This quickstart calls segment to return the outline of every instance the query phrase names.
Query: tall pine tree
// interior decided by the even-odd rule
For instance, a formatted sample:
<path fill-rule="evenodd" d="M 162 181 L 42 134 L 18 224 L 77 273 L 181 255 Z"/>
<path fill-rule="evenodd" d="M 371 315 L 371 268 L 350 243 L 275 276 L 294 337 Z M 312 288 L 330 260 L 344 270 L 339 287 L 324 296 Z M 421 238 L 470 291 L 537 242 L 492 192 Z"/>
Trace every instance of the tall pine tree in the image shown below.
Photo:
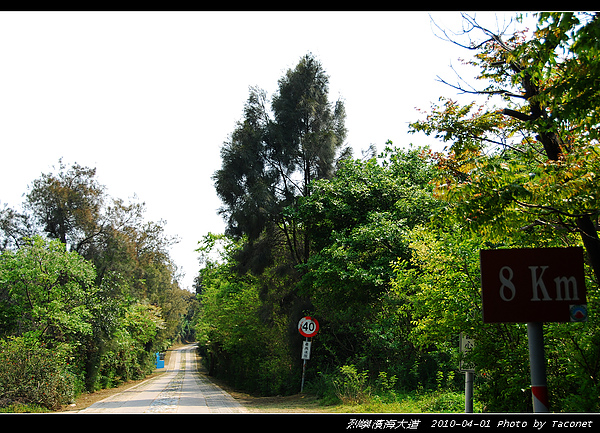
<path fill-rule="evenodd" d="M 294 216 L 294 211 L 298 198 L 309 195 L 309 185 L 312 180 L 331 177 L 346 135 L 344 103 L 340 100 L 333 104 L 328 101 L 329 78 L 319 61 L 308 53 L 279 80 L 278 92 L 274 95 L 269 111 L 266 93 L 258 88 L 252 87 L 244 109 L 244 118 L 237 125 L 230 138 L 221 148 L 222 166 L 213 176 L 216 190 L 224 205 L 220 211 L 227 221 L 227 233 L 237 238 L 247 237 L 247 246 L 238 258 L 244 270 L 250 270 L 259 273 L 273 262 L 274 249 L 283 245 L 287 263 L 293 266 L 306 261 L 310 253 L 308 238 Z"/>

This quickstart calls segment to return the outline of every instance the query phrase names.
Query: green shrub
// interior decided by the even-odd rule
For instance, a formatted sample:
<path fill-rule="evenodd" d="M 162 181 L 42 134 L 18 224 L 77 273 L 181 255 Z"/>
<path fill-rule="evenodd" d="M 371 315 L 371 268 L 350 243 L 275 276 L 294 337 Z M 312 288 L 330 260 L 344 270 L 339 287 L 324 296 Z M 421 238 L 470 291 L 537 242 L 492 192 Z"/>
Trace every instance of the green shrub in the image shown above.
<path fill-rule="evenodd" d="M 358 404 L 363 403 L 369 400 L 371 395 L 371 388 L 368 383 L 368 371 L 359 372 L 354 365 L 345 365 L 339 368 L 339 375 L 333 379 L 333 383 L 337 397 L 345 404 Z"/>
<path fill-rule="evenodd" d="M 451 413 L 464 412 L 465 406 L 465 398 L 464 394 L 452 392 L 437 391 L 423 397 L 420 403 L 422 412 L 429 413 Z"/>
<path fill-rule="evenodd" d="M 397 394 L 395 389 L 397 378 L 395 375 L 388 376 L 388 373 L 381 371 L 375 381 L 374 388 L 377 395 L 382 402 L 393 402 L 397 399 Z"/>
<path fill-rule="evenodd" d="M 8 400 L 0 400 L 0 413 L 47 413 L 51 411 L 44 407 L 38 405 L 32 404 L 13 403 L 9 403 Z"/>
<path fill-rule="evenodd" d="M 9 403 L 36 404 L 51 409 L 58 409 L 61 405 L 74 401 L 77 387 L 76 378 L 69 370 L 67 351 L 60 347 L 49 349 L 42 343 L 23 337 L 19 337 L 0 341 L 0 398 Z"/>

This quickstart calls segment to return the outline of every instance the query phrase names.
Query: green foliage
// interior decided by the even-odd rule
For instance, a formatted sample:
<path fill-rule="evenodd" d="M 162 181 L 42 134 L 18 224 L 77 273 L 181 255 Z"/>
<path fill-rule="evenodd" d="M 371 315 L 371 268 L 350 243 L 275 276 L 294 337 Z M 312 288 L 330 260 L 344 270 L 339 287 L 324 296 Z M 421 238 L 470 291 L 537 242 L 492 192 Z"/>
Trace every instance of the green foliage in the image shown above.
<path fill-rule="evenodd" d="M 486 411 L 502 412 L 531 411 L 531 402 L 527 334 L 525 324 L 486 324 L 482 323 L 478 255 L 481 248 L 499 247 L 457 225 L 448 230 L 433 225 L 415 228 L 411 234 L 413 254 L 410 263 L 398 262 L 395 266 L 396 276 L 391 284 L 395 295 L 409 300 L 402 308 L 410 315 L 412 327 L 408 340 L 430 353 L 450 354 L 454 366 L 458 365 L 457 336 L 462 332 L 475 339 L 476 345 L 466 359 L 476 365 L 476 398 Z M 548 324 L 545 329 L 546 353 L 548 360 L 548 377 L 553 409 L 568 411 L 596 410 L 598 404 L 594 379 L 598 342 L 593 336 L 597 318 L 593 315 L 586 324 Z M 589 278 L 588 285 L 590 311 L 594 311 L 597 300 L 597 285 Z M 559 242 L 537 238 L 538 245 L 557 246 Z M 531 238 L 525 236 L 520 239 L 520 246 L 527 246 Z M 587 399 L 585 404 L 577 395 L 582 395 L 582 390 Z"/>
<path fill-rule="evenodd" d="M 285 334 L 287 323 L 285 316 L 271 315 L 276 319 L 267 323 L 261 319 L 261 304 L 259 298 L 259 282 L 257 278 L 249 275 L 240 276 L 232 270 L 233 262 L 219 263 L 207 260 L 208 266 L 202 270 L 200 280 L 202 291 L 199 297 L 200 305 L 197 318 L 196 335 L 209 373 L 227 379 L 235 386 L 265 395 L 288 393 L 293 385 L 291 370 L 291 361 L 285 341 L 281 336 Z M 215 244 L 216 237 L 210 235 L 205 238 L 205 243 L 202 251 L 209 255 Z M 234 242 L 225 245 L 225 250 L 231 254 L 235 254 Z"/>
<path fill-rule="evenodd" d="M 552 400 L 557 407 L 566 412 L 600 412 L 600 397 L 597 378 L 598 370 L 600 341 L 597 335 L 598 323 L 598 314 L 592 314 L 586 323 L 576 324 L 548 324 L 544 327 L 546 354 L 548 361 L 548 382 Z M 588 286 L 588 307 L 593 311 L 597 311 L 598 289 L 596 285 L 590 282 Z"/>
<path fill-rule="evenodd" d="M 341 363 L 355 363 L 361 367 L 374 370 L 392 368 L 389 361 L 395 357 L 408 360 L 414 357 L 413 349 L 405 337 L 409 325 L 404 315 L 398 310 L 403 301 L 389 296 L 389 285 L 393 272 L 390 264 L 400 257 L 408 257 L 409 251 L 406 234 L 414 225 L 428 221 L 439 206 L 429 183 L 432 173 L 427 159 L 429 155 L 425 149 L 402 150 L 389 148 L 379 159 L 344 161 L 333 179 L 313 182 L 310 195 L 301 202 L 299 213 L 306 222 L 314 252 L 302 269 L 304 276 L 300 286 L 303 294 L 310 297 L 316 315 L 324 325 L 318 340 L 326 352 L 319 357 L 320 367 L 325 370 Z"/>
<path fill-rule="evenodd" d="M 35 217 L 43 226 L 46 233 L 51 237 L 60 241 L 64 244 L 68 244 L 69 248 L 79 251 L 86 247 L 89 238 L 97 228 L 97 221 L 99 217 L 102 204 L 104 187 L 95 180 L 95 168 L 89 168 L 74 164 L 70 169 L 59 159 L 59 173 L 42 174 L 41 178 L 34 180 L 31 189 L 27 197 L 27 205 Z"/>
<path fill-rule="evenodd" d="M 246 235 L 247 242 L 245 249 L 241 249 L 239 260 L 242 267 L 259 274 L 272 263 L 274 245 L 285 245 L 294 265 L 305 261 L 309 254 L 309 245 L 303 230 L 293 211 L 298 197 L 308 196 L 310 182 L 315 179 L 332 177 L 337 153 L 343 144 L 346 135 L 344 106 L 342 101 L 331 104 L 328 99 L 328 77 L 319 61 L 308 53 L 301 58 L 296 67 L 287 71 L 279 81 L 278 92 L 272 97 L 271 112 L 267 109 L 265 92 L 257 88 L 252 88 L 244 110 L 244 118 L 237 126 L 228 142 L 224 143 L 221 151 L 222 167 L 214 173 L 215 188 L 224 205 L 220 212 L 225 216 L 227 224 L 226 233 L 238 239 Z"/>
<path fill-rule="evenodd" d="M 598 63 L 597 49 L 598 14 L 572 13 L 542 13 L 534 36 L 527 39 L 520 33 L 505 35 L 484 29 L 471 17 L 465 20 L 470 33 L 481 32 L 482 43 L 473 45 L 475 53 L 472 63 L 482 73 L 476 77 L 488 86 L 471 92 L 498 98 L 507 108 L 499 109 L 489 101 L 473 112 L 474 103 L 463 106 L 451 101 L 442 106 L 434 106 L 425 119 L 411 124 L 412 132 L 421 131 L 451 142 L 447 155 L 438 154 L 441 171 L 438 191 L 453 204 L 458 219 L 468 221 L 471 228 L 500 238 L 527 228 L 563 232 L 579 232 L 597 279 L 600 279 L 600 242 L 594 223 L 600 211 L 594 180 L 599 162 L 597 109 L 599 100 L 596 88 Z"/>
<path fill-rule="evenodd" d="M 417 392 L 399 395 L 393 401 L 380 398 L 380 395 L 375 395 L 363 404 L 355 404 L 339 405 L 334 408 L 335 412 L 350 413 L 458 413 L 464 413 L 464 394 L 460 392 L 446 391 L 430 391 L 425 393 Z M 474 401 L 474 413 L 482 413 L 480 402 Z"/>
<path fill-rule="evenodd" d="M 369 399 L 371 395 L 371 391 L 367 381 L 368 377 L 368 372 L 366 371 L 359 372 L 354 365 L 344 365 L 339 368 L 339 376 L 333 379 L 333 383 L 337 397 L 341 400 L 343 404 L 358 404 L 363 403 Z"/>
<path fill-rule="evenodd" d="M 465 406 L 465 398 L 464 393 L 453 392 L 439 392 L 439 391 L 423 397 L 420 402 L 420 412 L 427 413 L 457 413 L 464 412 Z M 474 410 L 474 412 L 479 412 L 478 410 Z"/>
<path fill-rule="evenodd" d="M 3 294 L 2 305 L 4 313 L 4 333 L 33 335 L 43 341 L 74 342 L 77 338 L 91 333 L 89 302 L 94 296 L 93 284 L 95 273 L 92 265 L 75 253 L 66 251 L 63 244 L 58 241 L 47 241 L 38 236 L 29 243 L 15 252 L 5 250 L 0 256 L 0 290 Z"/>
<path fill-rule="evenodd" d="M 158 332 L 166 326 L 162 318 L 160 308 L 146 303 L 136 303 L 129 306 L 124 312 L 120 325 L 116 329 L 111 339 L 107 341 L 100 359 L 97 384 L 104 388 L 113 387 L 122 382 L 143 378 L 147 374 L 151 373 L 153 366 L 153 354 L 146 349 L 155 339 Z"/>
<path fill-rule="evenodd" d="M 57 409 L 63 404 L 71 402 L 78 390 L 75 374 L 71 369 L 69 349 L 68 345 L 61 345 L 50 349 L 44 344 L 30 338 L 19 337 L 0 340 L 0 401 L 15 403 L 37 404 L 50 409 Z"/>
<path fill-rule="evenodd" d="M 472 62 L 481 72 L 477 78 L 487 83 L 487 87 L 474 93 L 500 97 L 507 108 L 498 109 L 489 102 L 476 109 L 474 104 L 461 105 L 451 100 L 433 108 L 424 120 L 411 124 L 411 128 L 450 142 L 446 154 L 435 155 L 439 175 L 436 181 L 436 194 L 448 202 L 446 223 L 460 236 L 436 227 L 428 239 L 419 235 L 413 245 L 416 252 L 413 260 L 423 272 L 398 268 L 397 289 L 406 287 L 416 279 L 419 288 L 411 305 L 415 326 L 412 336 L 422 343 L 432 341 L 439 345 L 460 330 L 476 338 L 477 345 L 469 356 L 483 376 L 476 382 L 487 411 L 530 411 L 530 399 L 526 336 L 523 324 L 482 325 L 479 311 L 476 251 L 487 243 L 489 247 L 566 246 L 584 243 L 589 261 L 588 284 L 590 320 L 583 325 L 551 324 L 545 330 L 551 405 L 554 410 L 598 410 L 595 375 L 598 343 L 592 336 L 596 327 L 595 309 L 600 271 L 600 241 L 594 224 L 600 211 L 595 180 L 598 169 L 597 86 L 597 58 L 598 14 L 542 13 L 534 37 L 527 40 L 520 34 L 502 35 L 480 28 L 473 17 L 465 20 L 470 32 L 481 31 L 484 42 L 473 46 L 476 53 Z"/>
<path fill-rule="evenodd" d="M 421 412 L 460 412 L 464 409 L 463 376 L 456 373 L 460 360 L 459 333 L 467 333 L 477 344 L 463 359 L 475 366 L 475 411 L 527 412 L 532 410 L 526 324 L 484 324 L 482 318 L 479 253 L 480 249 L 584 245 L 589 256 L 586 268 L 589 320 L 582 324 L 547 324 L 544 329 L 552 411 L 599 411 L 598 277 L 600 273 L 600 244 L 595 227 L 600 210 L 595 182 L 599 164 L 597 119 L 598 14 L 543 13 L 533 37 L 526 39 L 524 32 L 502 35 L 480 27 L 474 18 L 465 16 L 465 34 L 474 55 L 467 63 L 479 69 L 480 90 L 460 89 L 488 96 L 486 104 L 461 104 L 443 97 L 422 120 L 411 123 L 412 132 L 422 132 L 448 144 L 442 153 L 427 149 L 388 149 L 378 158 L 364 160 L 342 159 L 331 172 L 312 165 L 311 171 L 294 172 L 306 158 L 318 143 L 317 135 L 303 134 L 298 125 L 310 106 L 316 123 L 327 118 L 317 116 L 324 77 L 316 75 L 313 88 L 307 85 L 307 59 L 283 78 L 273 104 L 274 122 L 265 115 L 265 95 L 254 88 L 246 106 L 245 119 L 223 150 L 223 168 L 215 177 L 236 242 L 222 236 L 208 236 L 201 251 L 205 259 L 220 242 L 225 244 L 219 257 L 206 260 L 197 283 L 202 302 L 196 327 L 210 371 L 233 378 L 237 384 L 266 393 L 282 392 L 281 383 L 299 381 L 299 356 L 301 340 L 294 326 L 303 314 L 318 318 L 321 329 L 313 341 L 306 386 L 328 402 L 345 402 L 352 412 L 391 405 Z M 482 32 L 482 43 L 473 43 L 477 31 Z M 329 144 L 322 155 L 331 157 Z M 494 97 L 504 108 L 492 104 Z M 302 99 L 315 91 L 313 99 Z"/>
<path fill-rule="evenodd" d="M 598 87 L 598 80 L 600 68 L 599 56 L 600 22 L 598 13 L 572 12 L 547 12 L 540 14 L 535 37 L 524 48 L 532 51 L 537 61 L 535 65 L 540 71 L 539 75 L 550 84 L 543 89 L 543 101 L 547 104 L 555 119 L 559 119 L 590 138 L 598 139 L 598 126 L 599 121 L 598 102 L 600 98 Z"/>
<path fill-rule="evenodd" d="M 23 213 L 5 207 L 0 216 L 0 339 L 8 364 L 0 368 L 1 402 L 17 410 L 38 405 L 54 409 L 84 390 L 92 391 L 128 380 L 142 378 L 153 370 L 153 352 L 164 350 L 176 339 L 190 336 L 189 324 L 184 331 L 184 317 L 189 321 L 197 305 L 195 296 L 178 287 L 175 269 L 167 250 L 175 240 L 165 234 L 164 224 L 143 221 L 144 205 L 110 198 L 95 178 L 95 170 L 75 164 L 69 169 L 61 161 L 58 172 L 45 174 L 31 185 Z M 19 363 L 31 362 L 30 368 L 13 369 Z"/>
<path fill-rule="evenodd" d="M 306 262 L 311 252 L 310 238 L 304 222 L 298 212 L 298 200 L 310 194 L 309 186 L 313 180 L 331 177 L 346 134 L 344 105 L 341 100 L 332 105 L 328 98 L 328 77 L 319 61 L 310 54 L 302 57 L 295 68 L 288 70 L 280 80 L 269 111 L 265 91 L 252 87 L 244 111 L 244 116 L 221 149 L 222 167 L 214 173 L 215 188 L 224 205 L 220 212 L 227 220 L 227 235 L 240 242 L 228 251 L 227 264 L 213 275 L 201 272 L 202 307 L 201 320 L 210 323 L 210 330 L 197 327 L 197 336 L 211 335 L 211 346 L 205 349 L 214 357 L 209 363 L 215 370 L 234 371 L 227 363 L 236 362 L 240 373 L 231 373 L 237 380 L 270 392 L 287 386 L 290 390 L 295 385 L 282 385 L 299 369 L 299 361 L 295 354 L 298 349 L 298 334 L 290 331 L 310 304 L 297 290 L 296 285 L 301 277 L 296 265 Z M 244 344 L 237 341 L 238 331 L 223 334 L 220 329 L 231 329 L 237 322 L 238 330 L 251 330 L 268 336 L 269 348 L 263 355 L 255 351 L 258 346 L 250 335 L 243 335 Z M 239 302 L 233 295 L 219 295 L 216 299 L 233 309 L 229 318 L 233 325 L 210 312 L 211 296 L 216 291 L 241 295 Z M 245 381 L 250 370 L 262 379 Z M 254 369 L 265 362 L 263 370 Z M 249 303 L 242 308 L 242 301 Z"/>
<path fill-rule="evenodd" d="M 338 400 L 345 405 L 358 405 L 370 402 L 376 399 L 381 402 L 394 402 L 397 398 L 396 387 L 397 377 L 384 371 L 380 371 L 375 379 L 369 378 L 369 370 L 359 371 L 355 365 L 351 364 L 342 366 L 329 378 L 329 382 Z"/>
<path fill-rule="evenodd" d="M 4 402 L 5 406 L 0 406 L 0 413 L 47 413 L 52 411 L 37 404 L 10 403 Z"/>
<path fill-rule="evenodd" d="M 384 371 L 380 371 L 377 377 L 373 377 L 368 371 L 359 371 L 355 365 L 343 365 L 334 372 L 329 374 L 320 374 L 319 379 L 312 382 L 307 389 L 321 397 L 322 405 L 337 405 L 336 410 L 351 413 L 437 413 L 445 412 L 456 413 L 464 412 L 465 398 L 463 392 L 456 392 L 446 383 L 440 383 L 441 388 L 436 390 L 403 392 L 398 391 L 396 384 L 397 379 L 395 375 L 390 376 Z M 474 402 L 475 412 L 481 412 L 481 402 Z M 447 382 L 450 378 L 446 378 L 441 382 Z"/>

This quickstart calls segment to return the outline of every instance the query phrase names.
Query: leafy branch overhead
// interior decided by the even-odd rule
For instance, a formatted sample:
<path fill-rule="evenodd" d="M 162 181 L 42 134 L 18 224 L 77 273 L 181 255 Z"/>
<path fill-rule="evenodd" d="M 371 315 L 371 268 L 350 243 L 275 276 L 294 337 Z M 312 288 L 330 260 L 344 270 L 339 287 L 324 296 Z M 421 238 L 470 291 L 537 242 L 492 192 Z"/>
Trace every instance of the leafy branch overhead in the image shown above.
<path fill-rule="evenodd" d="M 580 233 L 597 279 L 600 275 L 600 244 L 596 228 L 600 205 L 595 179 L 600 160 L 598 153 L 598 109 L 600 98 L 598 87 L 597 39 L 600 21 L 597 14 L 573 13 L 542 13 L 537 27 L 530 37 L 523 31 L 506 34 L 485 29 L 472 17 L 465 15 L 464 32 L 453 34 L 453 38 L 468 37 L 468 42 L 461 45 L 475 52 L 474 59 L 467 64 L 480 69 L 476 79 L 484 83 L 480 90 L 458 84 L 453 87 L 466 93 L 485 97 L 486 101 L 477 107 L 474 102 L 464 105 L 448 99 L 433 107 L 425 119 L 411 124 L 412 132 L 423 132 L 449 143 L 447 155 L 437 155 L 443 175 L 438 182 L 438 192 L 454 202 L 456 215 L 469 221 L 473 227 L 503 236 L 512 230 L 539 228 L 553 230 L 557 228 Z M 507 104 L 500 108 L 494 105 L 494 97 L 500 98 L 496 103 Z"/>

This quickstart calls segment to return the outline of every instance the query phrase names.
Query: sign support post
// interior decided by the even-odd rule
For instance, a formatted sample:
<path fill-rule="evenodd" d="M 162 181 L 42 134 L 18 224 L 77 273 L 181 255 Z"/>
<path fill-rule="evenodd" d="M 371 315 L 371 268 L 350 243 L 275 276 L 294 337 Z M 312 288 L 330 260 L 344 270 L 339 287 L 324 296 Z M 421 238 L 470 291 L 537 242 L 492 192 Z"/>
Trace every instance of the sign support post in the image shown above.
<path fill-rule="evenodd" d="M 546 366 L 544 349 L 543 326 L 543 322 L 528 322 L 527 327 L 531 376 L 531 387 L 533 403 L 533 409 L 534 413 L 547 413 L 549 409 L 546 374 Z"/>
<path fill-rule="evenodd" d="M 303 392 L 305 376 L 306 362 L 306 360 L 304 360 L 303 363 L 302 377 L 301 388 L 300 392 L 302 393 Z"/>
<path fill-rule="evenodd" d="M 305 350 L 305 349 L 309 343 L 309 339 L 307 336 L 306 339 L 303 344 L 303 354 L 302 356 L 303 360 L 302 377 L 301 384 L 301 388 L 300 392 L 302 393 L 303 391 L 305 379 L 305 373 L 307 360 L 309 355 L 310 347 L 309 345 L 307 350 Z"/>
<path fill-rule="evenodd" d="M 298 329 L 301 335 L 305 337 L 305 341 L 303 343 L 301 359 L 303 360 L 302 376 L 301 383 L 301 388 L 300 392 L 303 392 L 305 377 L 306 364 L 308 359 L 310 359 L 310 353 L 312 341 L 312 337 L 316 335 L 319 329 L 319 324 L 317 320 L 308 316 L 301 318 L 298 324 Z"/>
<path fill-rule="evenodd" d="M 473 383 L 474 375 L 473 371 L 466 371 L 465 374 L 465 413 L 473 413 Z"/>

